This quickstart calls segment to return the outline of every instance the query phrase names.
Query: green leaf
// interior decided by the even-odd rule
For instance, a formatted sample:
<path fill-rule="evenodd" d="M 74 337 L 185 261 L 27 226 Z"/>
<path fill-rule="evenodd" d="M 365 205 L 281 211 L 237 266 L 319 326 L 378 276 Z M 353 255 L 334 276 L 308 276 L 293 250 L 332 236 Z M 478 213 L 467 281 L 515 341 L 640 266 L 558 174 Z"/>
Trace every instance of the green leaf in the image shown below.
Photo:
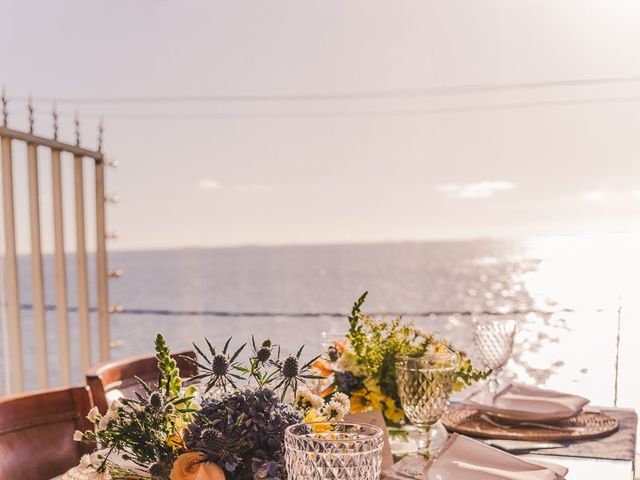
<path fill-rule="evenodd" d="M 236 350 L 229 360 L 230 363 L 233 363 L 245 347 L 247 345 L 246 343 L 244 344 Z M 226 344 L 225 346 L 225 351 L 226 349 Z"/>
<path fill-rule="evenodd" d="M 216 353 L 215 349 L 207 338 L 205 336 L 205 341 L 207 344 L 212 357 L 216 357 Z M 231 339 L 227 340 L 227 345 L 230 340 Z"/>
<path fill-rule="evenodd" d="M 194 343 L 192 343 L 194 347 L 197 352 L 206 362 L 210 363 L 207 356 L 203 353 L 201 349 Z"/>
<path fill-rule="evenodd" d="M 232 339 L 232 337 L 229 337 L 225 343 L 223 349 L 223 354 L 227 355 L 227 351 L 230 343 Z"/>

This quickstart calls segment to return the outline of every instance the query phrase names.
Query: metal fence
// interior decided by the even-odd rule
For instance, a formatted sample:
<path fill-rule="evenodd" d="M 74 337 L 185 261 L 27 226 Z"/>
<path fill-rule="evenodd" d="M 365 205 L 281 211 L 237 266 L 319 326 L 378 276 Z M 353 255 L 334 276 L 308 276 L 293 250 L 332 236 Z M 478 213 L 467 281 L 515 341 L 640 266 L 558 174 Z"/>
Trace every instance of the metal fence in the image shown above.
<path fill-rule="evenodd" d="M 4 347 L 8 394 L 20 392 L 25 388 L 25 355 L 23 344 L 23 320 L 21 316 L 21 300 L 20 291 L 16 229 L 15 189 L 19 188 L 28 190 L 30 239 L 31 299 L 33 318 L 37 388 L 49 387 L 48 348 L 42 242 L 41 233 L 40 186 L 39 164 L 50 161 L 54 243 L 55 307 L 60 384 L 67 385 L 71 382 L 71 344 L 78 346 L 81 366 L 84 371 L 92 364 L 90 329 L 90 287 L 86 237 L 85 184 L 85 167 L 89 166 L 88 173 L 95 181 L 96 266 L 96 311 L 99 340 L 99 361 L 108 360 L 110 351 L 107 254 L 106 250 L 105 189 L 105 165 L 109 165 L 102 151 L 102 124 L 98 132 L 98 145 L 96 149 L 83 148 L 80 144 L 80 126 L 77 115 L 75 121 L 75 145 L 58 140 L 58 116 L 54 107 L 52 115 L 53 127 L 52 139 L 34 134 L 34 110 L 31 100 L 28 106 L 28 131 L 10 128 L 8 118 L 8 98 L 2 92 L 2 123 L 0 129 L 4 243 L 4 296 L 3 300 Z M 69 325 L 68 290 L 66 263 L 64 218 L 68 214 L 75 217 L 75 277 L 79 331 L 80 339 L 71 343 Z M 74 193 L 73 212 L 65 212 L 63 207 L 62 168 L 64 162 L 72 162 Z M 18 160 L 14 154 L 18 149 L 26 149 L 27 186 L 18 186 L 14 177 L 14 164 Z"/>

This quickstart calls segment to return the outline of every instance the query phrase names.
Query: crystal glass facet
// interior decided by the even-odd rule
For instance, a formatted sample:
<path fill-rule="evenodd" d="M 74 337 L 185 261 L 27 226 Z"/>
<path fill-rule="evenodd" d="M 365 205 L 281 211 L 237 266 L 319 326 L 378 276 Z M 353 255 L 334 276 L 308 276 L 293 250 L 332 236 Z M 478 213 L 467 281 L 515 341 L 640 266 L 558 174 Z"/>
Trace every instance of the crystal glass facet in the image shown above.
<path fill-rule="evenodd" d="M 381 471 L 383 440 L 383 431 L 374 425 L 336 422 L 338 423 L 299 424 L 288 427 L 285 433 L 285 456 L 288 480 L 376 480 L 380 477 Z M 314 424 L 324 428 L 313 428 Z"/>
<path fill-rule="evenodd" d="M 489 390 L 494 393 L 498 391 L 498 380 L 500 372 L 511 356 L 517 327 L 515 320 L 509 319 L 484 318 L 482 319 L 476 318 L 473 322 L 473 332 L 474 342 L 485 365 L 493 370 L 489 382 Z"/>
<path fill-rule="evenodd" d="M 435 452 L 436 445 L 432 445 L 432 426 L 439 420 L 448 404 L 455 378 L 455 370 L 458 360 L 458 355 L 453 352 L 428 353 L 421 357 L 408 357 L 400 358 L 396 364 L 396 376 L 399 396 L 406 416 L 412 424 L 420 430 L 422 434 L 418 442 L 418 455 L 427 456 Z"/>

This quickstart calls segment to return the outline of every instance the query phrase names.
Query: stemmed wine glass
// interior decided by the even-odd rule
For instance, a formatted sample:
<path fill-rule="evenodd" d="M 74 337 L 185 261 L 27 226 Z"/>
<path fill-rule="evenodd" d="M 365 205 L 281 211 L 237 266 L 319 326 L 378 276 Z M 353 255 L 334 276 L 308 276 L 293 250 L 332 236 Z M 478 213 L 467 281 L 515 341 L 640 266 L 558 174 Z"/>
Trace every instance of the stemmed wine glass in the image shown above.
<path fill-rule="evenodd" d="M 399 358 L 396 364 L 396 376 L 399 396 L 406 416 L 412 424 L 420 430 L 422 434 L 418 442 L 418 455 L 428 458 L 435 450 L 432 440 L 433 436 L 432 426 L 439 420 L 447 406 L 452 390 L 455 378 L 455 370 L 458 363 L 458 354 L 451 351 L 444 352 L 429 352 L 420 357 L 405 357 Z"/>
<path fill-rule="evenodd" d="M 497 393 L 499 388 L 499 375 L 502 369 L 509 359 L 512 353 L 517 326 L 515 320 L 510 319 L 488 318 L 475 318 L 473 321 L 473 334 L 474 342 L 486 367 L 492 368 L 492 373 L 489 380 L 489 393 Z"/>

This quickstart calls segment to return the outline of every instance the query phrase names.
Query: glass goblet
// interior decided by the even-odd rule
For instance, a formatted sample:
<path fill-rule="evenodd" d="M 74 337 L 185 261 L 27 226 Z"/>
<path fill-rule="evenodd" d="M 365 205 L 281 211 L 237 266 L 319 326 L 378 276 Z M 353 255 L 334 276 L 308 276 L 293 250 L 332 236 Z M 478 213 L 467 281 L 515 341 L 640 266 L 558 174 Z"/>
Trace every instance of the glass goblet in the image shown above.
<path fill-rule="evenodd" d="M 492 369 L 492 373 L 489 380 L 489 392 L 496 393 L 499 388 L 499 376 L 502 369 L 509 359 L 512 353 L 517 326 L 515 320 L 509 319 L 483 318 L 481 319 L 477 318 L 473 320 L 473 334 L 474 342 L 479 352 L 485 366 Z"/>
<path fill-rule="evenodd" d="M 433 431 L 432 426 L 439 420 L 447 406 L 452 390 L 455 378 L 455 370 L 458 363 L 458 355 L 454 352 L 429 352 L 420 357 L 401 357 L 396 363 L 396 375 L 398 391 L 402 406 L 406 416 L 409 420 L 421 433 L 418 443 L 418 456 L 428 457 L 435 452 L 436 445 L 433 444 Z"/>

